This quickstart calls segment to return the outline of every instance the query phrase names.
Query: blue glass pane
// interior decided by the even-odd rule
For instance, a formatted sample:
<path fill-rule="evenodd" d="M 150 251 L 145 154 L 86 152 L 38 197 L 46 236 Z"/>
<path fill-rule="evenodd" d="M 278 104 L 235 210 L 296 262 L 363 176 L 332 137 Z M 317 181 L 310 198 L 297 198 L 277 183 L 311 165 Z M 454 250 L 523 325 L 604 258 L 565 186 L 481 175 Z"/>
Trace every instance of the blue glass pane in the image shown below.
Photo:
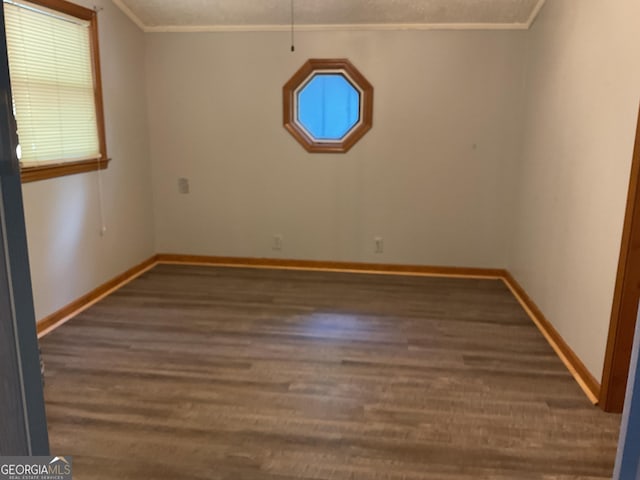
<path fill-rule="evenodd" d="M 342 74 L 316 74 L 302 89 L 298 95 L 298 122 L 317 140 L 340 140 L 358 123 L 359 119 L 360 94 Z"/>

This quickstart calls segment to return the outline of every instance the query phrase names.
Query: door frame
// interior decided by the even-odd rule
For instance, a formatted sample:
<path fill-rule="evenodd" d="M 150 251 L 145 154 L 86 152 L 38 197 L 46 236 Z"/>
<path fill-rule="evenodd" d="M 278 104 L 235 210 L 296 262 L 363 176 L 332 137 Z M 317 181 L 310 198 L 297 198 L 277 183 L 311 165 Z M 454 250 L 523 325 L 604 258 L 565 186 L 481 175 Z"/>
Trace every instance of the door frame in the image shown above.
<path fill-rule="evenodd" d="M 3 334 L 0 341 L 2 363 L 0 370 L 5 384 L 2 393 L 3 406 L 0 410 L 0 424 L 4 427 L 0 434 L 0 455 L 49 455 L 49 447 L 37 335 L 27 245 L 19 161 L 16 152 L 18 142 L 15 119 L 12 110 L 11 93 L 4 18 L 4 4 L 0 2 L 0 230 L 0 291 L 0 330 Z"/>
<path fill-rule="evenodd" d="M 608 412 L 621 413 L 623 409 L 633 344 L 633 340 L 640 296 L 640 113 L 639 113 L 626 207 L 621 246 L 611 316 L 599 402 L 602 409 Z"/>
<path fill-rule="evenodd" d="M 630 366 L 627 393 L 621 424 L 618 447 L 614 471 L 613 480 L 637 479 L 640 472 L 640 366 L 640 321 L 636 321 L 636 327 L 633 351 Z"/>

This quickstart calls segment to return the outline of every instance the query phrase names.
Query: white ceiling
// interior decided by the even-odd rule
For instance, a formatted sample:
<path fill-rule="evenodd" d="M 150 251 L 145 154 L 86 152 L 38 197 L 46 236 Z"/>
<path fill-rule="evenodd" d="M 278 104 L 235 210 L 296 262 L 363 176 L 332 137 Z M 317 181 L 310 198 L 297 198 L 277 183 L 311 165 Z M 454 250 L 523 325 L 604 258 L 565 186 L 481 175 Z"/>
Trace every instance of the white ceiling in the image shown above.
<path fill-rule="evenodd" d="M 431 28 L 464 29 L 525 29 L 529 27 L 537 15 L 545 0 L 293 0 L 296 28 L 302 30 L 329 29 L 427 29 Z M 291 0 L 112 0 L 145 31 L 217 31 L 284 30 L 290 28 L 291 14 Z"/>

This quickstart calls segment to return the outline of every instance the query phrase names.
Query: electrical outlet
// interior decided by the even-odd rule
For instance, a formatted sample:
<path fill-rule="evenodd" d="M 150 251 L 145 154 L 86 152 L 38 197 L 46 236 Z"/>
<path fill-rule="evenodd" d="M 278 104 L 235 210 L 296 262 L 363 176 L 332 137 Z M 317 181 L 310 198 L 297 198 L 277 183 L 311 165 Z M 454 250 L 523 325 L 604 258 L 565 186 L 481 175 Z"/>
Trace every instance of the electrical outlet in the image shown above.
<path fill-rule="evenodd" d="M 182 178 L 178 178 L 178 190 L 180 194 L 188 194 L 190 191 L 189 179 L 188 178 L 180 177 Z"/>
<path fill-rule="evenodd" d="M 374 240 L 374 253 L 378 254 L 382 254 L 384 250 L 384 245 L 383 238 L 381 237 L 375 237 Z"/>
<path fill-rule="evenodd" d="M 283 246 L 283 237 L 281 234 L 277 234 L 273 236 L 273 240 L 272 249 L 278 251 L 282 250 Z"/>

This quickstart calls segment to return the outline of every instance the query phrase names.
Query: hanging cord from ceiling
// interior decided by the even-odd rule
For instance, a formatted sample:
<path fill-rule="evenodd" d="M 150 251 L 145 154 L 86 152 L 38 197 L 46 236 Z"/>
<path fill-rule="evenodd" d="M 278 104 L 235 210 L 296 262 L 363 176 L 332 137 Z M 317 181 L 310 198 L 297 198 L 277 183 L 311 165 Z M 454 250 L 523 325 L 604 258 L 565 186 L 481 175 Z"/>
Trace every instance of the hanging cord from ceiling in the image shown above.
<path fill-rule="evenodd" d="M 290 0 L 291 9 L 290 7 L 291 15 L 291 32 L 290 30 L 291 38 L 291 52 L 295 52 L 294 31 L 295 15 L 294 17 L 295 12 L 294 7 L 294 0 Z"/>

